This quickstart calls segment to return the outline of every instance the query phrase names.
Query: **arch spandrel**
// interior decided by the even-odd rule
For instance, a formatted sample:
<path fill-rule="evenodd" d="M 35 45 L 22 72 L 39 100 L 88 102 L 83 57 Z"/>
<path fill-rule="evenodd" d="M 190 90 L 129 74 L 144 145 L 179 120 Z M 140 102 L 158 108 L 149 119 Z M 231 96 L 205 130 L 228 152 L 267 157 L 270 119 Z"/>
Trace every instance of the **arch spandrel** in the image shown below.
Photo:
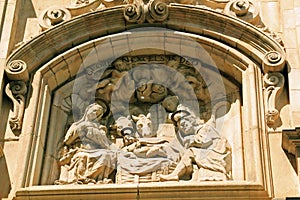
<path fill-rule="evenodd" d="M 15 51 L 7 60 L 7 65 L 15 60 L 23 60 L 27 65 L 29 76 L 38 79 L 37 74 L 41 74 L 39 87 L 47 89 L 32 92 L 37 101 L 41 100 L 53 103 L 46 105 L 49 110 L 49 120 L 40 116 L 39 125 L 43 126 L 49 122 L 51 126 L 46 133 L 39 132 L 43 138 L 56 136 L 49 140 L 45 152 L 32 152 L 32 158 L 41 158 L 43 153 L 51 155 L 44 162 L 36 164 L 26 172 L 32 176 L 31 181 L 24 181 L 23 186 L 29 186 L 42 184 L 49 185 L 60 175 L 54 160 L 59 159 L 58 152 L 51 151 L 62 143 L 66 127 L 73 122 L 70 103 L 74 100 L 74 86 L 76 81 L 83 79 L 89 69 L 95 74 L 103 68 L 108 67 L 119 58 L 134 59 L 145 56 L 160 56 L 167 59 L 171 56 L 182 56 L 191 63 L 199 61 L 202 67 L 203 73 L 212 76 L 218 75 L 224 87 L 221 96 L 211 94 L 219 89 L 217 84 L 212 87 L 210 94 L 216 101 L 209 99 L 207 103 L 214 106 L 225 97 L 229 104 L 228 109 L 216 111 L 216 126 L 221 135 L 227 138 L 232 147 L 233 180 L 221 185 L 225 188 L 238 188 L 242 185 L 246 188 L 242 195 L 248 195 L 248 188 L 252 193 L 264 198 L 268 198 L 272 192 L 269 188 L 271 183 L 267 181 L 269 175 L 263 173 L 268 170 L 268 153 L 261 148 L 260 142 L 248 144 L 242 142 L 264 137 L 265 124 L 265 116 L 261 114 L 264 106 L 256 102 L 261 102 L 264 97 L 261 76 L 270 72 L 281 72 L 284 68 L 285 54 L 282 46 L 273 39 L 255 27 L 241 20 L 210 10 L 201 7 L 177 4 L 169 4 L 167 17 L 158 22 L 144 13 L 146 19 L 140 19 L 136 22 L 130 21 L 124 17 L 124 9 L 128 8 L 127 5 L 123 5 L 98 11 L 94 11 L 77 17 L 57 25 L 45 31 Z M 276 90 L 280 91 L 281 85 L 268 76 L 269 81 L 267 87 L 276 85 Z M 269 102 L 267 110 L 271 113 L 270 121 L 276 120 L 271 111 L 276 106 Z M 244 161 L 248 159 L 255 159 L 264 164 L 257 165 Z M 155 62 L 149 59 L 146 63 L 167 65 L 166 61 Z M 276 92 L 270 90 L 266 98 L 267 103 L 271 95 L 276 96 Z M 30 109 L 26 107 L 24 123 L 28 122 L 28 113 Z M 82 102 L 81 114 L 90 101 Z M 9 79 L 14 80 L 19 79 L 14 74 Z M 219 187 L 218 183 L 209 182 L 208 185 L 214 185 Z M 45 96 L 40 93 L 44 91 L 50 92 Z M 254 103 L 244 99 L 251 97 Z M 210 112 L 205 120 L 209 122 Z M 60 121 L 65 124 L 56 126 Z M 201 45 L 201 49 L 196 49 L 197 45 Z M 134 61 L 140 65 L 144 63 L 137 61 Z M 151 31 L 156 30 L 155 35 Z M 276 77 L 281 77 L 271 73 Z M 18 193 L 22 195 L 22 191 Z"/>

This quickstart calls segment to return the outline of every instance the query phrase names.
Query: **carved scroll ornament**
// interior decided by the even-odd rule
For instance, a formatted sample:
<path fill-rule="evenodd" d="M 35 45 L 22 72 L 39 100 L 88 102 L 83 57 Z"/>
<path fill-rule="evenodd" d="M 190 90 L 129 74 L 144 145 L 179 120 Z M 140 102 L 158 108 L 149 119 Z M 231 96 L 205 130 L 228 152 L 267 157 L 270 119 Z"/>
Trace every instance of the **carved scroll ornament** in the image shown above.
<path fill-rule="evenodd" d="M 70 11 L 63 7 L 55 6 L 53 6 L 43 11 L 41 15 L 39 16 L 38 20 L 39 24 L 42 29 L 42 30 L 46 30 L 64 21 L 71 19 L 71 15 Z"/>
<path fill-rule="evenodd" d="M 150 23 L 159 22 L 166 20 L 169 14 L 168 7 L 166 3 L 158 1 L 159 0 L 152 0 L 147 4 L 146 5 L 142 2 L 135 2 L 137 3 L 127 5 L 124 10 L 124 17 L 128 22 L 137 23 L 143 23 L 146 21 Z"/>
<path fill-rule="evenodd" d="M 266 53 L 263 59 L 263 71 L 266 73 L 274 71 L 281 71 L 284 67 L 285 63 L 285 59 L 283 55 L 276 51 L 271 51 Z"/>
<path fill-rule="evenodd" d="M 233 0 L 235 1 L 230 1 L 226 6 L 224 10 L 224 13 L 238 18 L 250 23 L 254 25 L 256 25 L 260 22 L 259 11 L 258 6 L 257 8 L 256 4 L 251 1 L 247 0 Z"/>
<path fill-rule="evenodd" d="M 276 123 L 275 122 L 279 117 L 279 112 L 276 108 L 276 98 L 282 91 L 284 83 L 284 77 L 281 73 L 275 72 L 271 73 L 269 73 L 264 76 L 265 91 L 266 107 L 266 121 L 268 126 L 272 126 Z"/>
<path fill-rule="evenodd" d="M 27 66 L 25 62 L 21 60 L 16 60 L 12 61 L 6 66 L 5 71 L 7 76 L 11 81 L 6 86 L 5 91 L 8 97 L 12 100 L 13 104 L 13 111 L 12 115 L 9 120 L 9 123 L 12 130 L 15 134 L 20 131 L 22 127 L 22 123 L 24 112 L 25 96 L 27 92 L 27 88 L 26 83 L 27 82 L 29 78 L 29 74 L 27 70 Z"/>
<path fill-rule="evenodd" d="M 20 131 L 22 126 L 22 122 L 24 113 L 25 95 L 27 93 L 27 89 L 26 84 L 22 81 L 13 81 L 6 85 L 5 91 L 8 97 L 12 100 L 13 104 L 13 113 L 9 120 L 10 128 L 11 126 L 12 131 Z"/>

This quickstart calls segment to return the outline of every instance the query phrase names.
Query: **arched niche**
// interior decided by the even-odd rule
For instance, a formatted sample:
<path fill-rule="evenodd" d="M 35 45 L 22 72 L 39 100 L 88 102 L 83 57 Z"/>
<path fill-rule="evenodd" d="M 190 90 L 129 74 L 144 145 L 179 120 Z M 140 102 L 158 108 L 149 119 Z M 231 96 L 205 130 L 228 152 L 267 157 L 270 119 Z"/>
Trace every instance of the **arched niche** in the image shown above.
<path fill-rule="evenodd" d="M 153 82 L 159 83 L 157 77 L 168 79 L 161 84 L 165 86 L 173 93 L 177 94 L 182 104 L 186 104 L 189 101 L 199 102 L 195 109 L 204 120 L 209 121 L 213 107 L 217 103 L 223 101 L 229 105 L 225 105 L 226 113 L 218 115 L 216 120 L 217 126 L 223 136 L 229 139 L 233 149 L 233 163 L 234 167 L 233 176 L 233 180 L 244 180 L 244 171 L 243 166 L 239 164 L 243 162 L 241 121 L 242 117 L 241 105 L 242 103 L 241 91 L 242 79 L 242 71 L 247 69 L 246 62 L 251 60 L 246 60 L 243 63 L 233 58 L 239 68 L 229 68 L 233 63 L 225 63 L 226 50 L 222 49 L 218 50 L 210 46 L 211 40 L 196 35 L 187 37 L 184 33 L 169 31 L 162 29 L 152 28 L 154 29 L 139 30 L 137 33 L 133 32 L 126 32 L 90 42 L 80 48 L 62 55 L 63 61 L 59 62 L 64 64 L 57 65 L 58 62 L 54 61 L 54 65 L 50 64 L 40 70 L 45 78 L 44 80 L 53 91 L 53 97 L 49 122 L 47 147 L 42 172 L 37 176 L 42 176 L 41 184 L 51 184 L 58 178 L 59 170 L 57 163 L 59 155 L 58 151 L 62 146 L 62 141 L 67 128 L 70 123 L 77 119 L 78 120 L 82 115 L 76 116 L 73 111 L 75 107 L 79 109 L 81 114 L 85 108 L 95 97 L 104 99 L 111 107 L 113 99 L 108 100 L 95 92 L 80 94 L 88 89 L 91 84 L 91 76 L 85 71 L 92 70 L 92 76 L 101 71 L 94 82 L 101 82 L 101 73 L 105 74 L 105 70 L 109 70 L 115 61 L 111 57 L 112 49 L 110 53 L 103 54 L 100 50 L 105 49 L 108 53 L 109 49 L 117 46 L 121 49 L 121 56 L 116 60 L 130 60 L 130 65 L 134 64 L 131 75 L 141 68 L 143 71 L 148 70 L 143 68 L 148 65 L 150 66 L 149 72 L 158 74 L 156 78 Z M 181 70 L 173 66 L 175 61 L 182 66 L 193 68 L 200 75 L 207 86 L 206 94 L 201 94 L 205 91 L 198 92 L 199 97 L 192 91 L 193 94 L 186 96 L 181 96 L 184 91 L 178 85 L 183 84 L 188 81 L 183 78 L 176 85 L 176 81 L 167 81 L 175 76 L 165 76 L 163 68 L 177 70 Z M 64 65 L 71 60 L 78 60 L 68 67 L 78 67 L 77 72 L 73 77 L 64 75 L 68 68 Z M 132 90 L 126 91 L 127 85 L 125 85 L 124 91 L 130 95 L 120 97 L 126 102 L 125 103 L 129 102 L 137 87 Z M 57 86 L 55 82 L 59 76 L 66 80 Z M 151 43 L 145 48 L 141 41 L 146 41 L 151 39 Z M 133 113 L 125 112 L 130 109 L 127 106 L 122 116 L 126 116 Z M 114 111 L 115 116 L 112 116 L 115 121 L 119 111 Z M 240 56 L 233 54 L 229 56 L 238 58 Z M 155 105 L 161 101 L 150 104 Z M 170 44 L 166 38 L 172 41 Z M 231 123 L 232 120 L 238 123 Z M 145 34 L 150 34 L 146 38 Z M 132 44 L 130 48 L 127 44 Z M 170 47 L 165 47 L 168 45 L 173 45 Z M 139 80 L 135 80 L 137 85 Z M 53 75 L 54 70 L 57 74 Z M 143 73 L 141 70 L 137 73 Z M 154 70 L 155 66 L 158 71 Z M 61 72 L 64 76 L 59 75 Z M 136 43 L 137 46 L 133 48 Z"/>
<path fill-rule="evenodd" d="M 20 181 L 20 188 L 29 187 L 29 189 L 20 189 L 16 196 L 28 195 L 30 192 L 35 193 L 35 189 L 30 187 L 36 185 L 47 185 L 48 191 L 55 192 L 51 184 L 59 176 L 59 170 L 56 162 L 58 158 L 59 149 L 68 124 L 73 120 L 70 113 L 70 101 L 76 80 L 84 79 L 84 71 L 95 66 L 100 69 L 107 67 L 115 60 L 123 57 L 160 56 L 164 58 L 175 56 L 182 57 L 197 67 L 197 61 L 203 68 L 203 77 L 215 77 L 207 80 L 212 81 L 210 96 L 214 98 L 227 98 L 229 106 L 226 111 L 217 116 L 216 122 L 219 132 L 228 139 L 233 149 L 233 180 L 228 183 L 207 183 L 193 184 L 200 188 L 199 193 L 204 192 L 203 187 L 209 186 L 215 191 L 222 187 L 230 193 L 236 189 L 241 190 L 240 197 L 247 197 L 250 193 L 263 199 L 271 195 L 271 177 L 269 169 L 267 140 L 265 134 L 265 123 L 262 78 L 263 73 L 282 70 L 284 61 L 284 52 L 280 45 L 250 25 L 215 12 L 199 8 L 191 10 L 194 15 L 189 24 L 179 17 L 185 13 L 189 7 L 180 5 L 172 5 L 170 9 L 169 17 L 165 24 L 156 24 L 152 27 L 148 24 L 138 25 L 142 29 L 135 30 L 136 24 L 127 24 L 120 13 L 121 7 L 89 13 L 64 23 L 47 31 L 23 46 L 11 55 L 7 63 L 17 59 L 22 60 L 27 64 L 30 77 L 31 92 L 25 111 L 22 132 L 24 136 L 24 148 L 28 149 L 28 155 L 24 158 L 28 164 L 26 168 L 21 167 L 25 174 Z M 273 64 L 266 60 L 265 55 L 274 50 L 281 55 L 277 63 Z M 222 85 L 213 85 L 214 78 L 221 80 Z M 75 33 L 83 25 L 87 31 Z M 113 23 L 106 13 L 111 13 L 114 17 Z M 104 25 L 97 29 L 91 23 Z M 203 21 L 197 20 L 201 17 L 208 17 Z M 216 95 L 217 90 L 221 90 L 221 96 Z M 219 19 L 223 19 L 226 23 L 220 24 Z M 154 26 L 168 27 L 162 29 Z M 159 64 L 165 64 L 162 60 Z M 177 185 L 172 187 L 181 188 Z M 69 37 L 71 33 L 75 36 Z M 46 49 L 45 44 L 49 44 Z"/>

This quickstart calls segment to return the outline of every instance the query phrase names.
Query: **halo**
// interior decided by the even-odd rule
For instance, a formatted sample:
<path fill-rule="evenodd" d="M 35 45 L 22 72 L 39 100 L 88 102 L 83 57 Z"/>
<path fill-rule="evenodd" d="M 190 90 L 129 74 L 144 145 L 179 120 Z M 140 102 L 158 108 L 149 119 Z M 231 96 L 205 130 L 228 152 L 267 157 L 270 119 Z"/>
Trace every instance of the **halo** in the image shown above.
<path fill-rule="evenodd" d="M 122 129 L 121 132 L 122 136 L 128 135 L 132 135 L 134 133 L 134 129 L 130 127 L 126 127 Z M 125 131 L 128 131 L 126 130 L 130 130 L 130 133 L 125 133 Z"/>
<path fill-rule="evenodd" d="M 103 107 L 103 113 L 102 117 L 104 117 L 108 116 L 109 112 L 110 114 L 110 109 L 108 103 L 103 100 L 104 99 L 96 98 L 94 102 L 98 104 Z"/>
<path fill-rule="evenodd" d="M 175 112 L 171 115 L 171 120 L 175 123 L 176 123 L 180 120 L 178 119 L 191 115 L 191 113 L 185 110 L 179 110 Z M 180 113 L 184 113 L 186 114 L 182 116 L 177 119 L 175 118 L 177 114 L 179 114 Z"/>

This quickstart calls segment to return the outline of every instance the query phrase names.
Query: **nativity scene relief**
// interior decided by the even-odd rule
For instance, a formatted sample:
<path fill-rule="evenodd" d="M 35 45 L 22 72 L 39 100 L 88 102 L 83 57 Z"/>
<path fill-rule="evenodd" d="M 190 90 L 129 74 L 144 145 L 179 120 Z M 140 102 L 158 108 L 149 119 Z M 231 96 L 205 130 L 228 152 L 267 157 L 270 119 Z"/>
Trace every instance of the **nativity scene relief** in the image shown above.
<path fill-rule="evenodd" d="M 119 59 L 113 62 L 112 66 L 104 70 L 95 66 L 86 69 L 87 73 L 77 79 L 81 81 L 71 99 L 73 108 L 70 112 L 74 120 L 67 127 L 61 143 L 61 148 L 57 160 L 60 174 L 54 184 L 113 184 L 179 181 L 221 181 L 232 180 L 232 149 L 226 137 L 222 136 L 216 128 L 216 110 L 225 103 L 220 101 L 212 103 L 211 95 L 219 96 L 218 90 L 210 91 L 206 88 L 208 81 L 193 67 L 179 57 L 172 57 L 156 57 L 157 61 L 147 65 L 150 57 L 144 57 L 134 61 L 134 57 Z M 84 98 L 90 95 L 88 88 L 95 88 L 95 94 L 94 102 L 90 103 Z"/>
<path fill-rule="evenodd" d="M 171 119 L 174 123 L 164 124 L 160 126 L 162 130 L 158 133 L 153 132 L 150 113 L 146 116 L 141 114 L 137 117 L 133 115 L 133 119 L 121 117 L 116 121 L 117 131 L 122 137 L 122 146 L 118 146 L 110 139 L 105 126 L 100 124 L 104 111 L 101 105 L 94 103 L 87 107 L 83 117 L 78 121 L 73 123 L 65 136 L 64 143 L 64 153 L 59 162 L 61 166 L 61 170 L 60 179 L 55 182 L 57 184 L 67 184 L 76 183 L 80 184 L 95 183 L 123 183 L 146 182 L 169 181 L 190 180 L 194 181 L 217 180 L 231 180 L 231 148 L 227 140 L 221 136 L 210 121 L 206 123 L 194 114 L 189 108 L 182 105 L 178 105 L 176 111 L 171 114 Z M 174 137 L 170 137 L 169 134 L 174 134 Z"/>

